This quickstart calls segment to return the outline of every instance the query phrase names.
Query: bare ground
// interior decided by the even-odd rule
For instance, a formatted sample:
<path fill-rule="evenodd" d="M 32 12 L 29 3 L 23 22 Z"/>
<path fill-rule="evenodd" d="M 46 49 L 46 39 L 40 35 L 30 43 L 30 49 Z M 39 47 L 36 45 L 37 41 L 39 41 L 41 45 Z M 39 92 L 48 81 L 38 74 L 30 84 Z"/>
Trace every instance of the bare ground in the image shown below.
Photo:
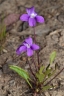
<path fill-rule="evenodd" d="M 13 13 L 21 15 L 21 14 L 25 13 L 25 8 L 28 7 L 35 6 L 36 10 L 40 15 L 44 16 L 45 20 L 45 23 L 43 24 L 38 24 L 35 28 L 37 36 L 36 35 L 37 42 L 40 44 L 41 48 L 39 55 L 40 53 L 40 58 L 41 64 L 43 64 L 47 65 L 49 62 L 49 56 L 52 51 L 55 50 L 57 51 L 57 56 L 53 65 L 52 66 L 53 68 L 55 63 L 59 64 L 58 65 L 58 69 L 57 72 L 60 71 L 61 67 L 62 69 L 64 65 L 64 0 L 30 0 L 31 1 L 23 0 L 0 0 L 0 19 L 1 21 L 3 15 L 5 19 L 9 14 Z M 9 26 L 7 26 L 7 32 L 6 39 L 3 45 L 4 47 L 2 53 L 0 55 L 0 96 L 32 96 L 32 94 L 33 93 L 29 92 L 29 87 L 28 89 L 27 85 L 23 79 L 21 78 L 16 74 L 9 69 L 8 65 L 11 64 L 20 66 L 25 69 L 28 70 L 29 70 L 29 67 L 27 63 L 26 65 L 26 60 L 24 54 L 20 56 L 17 56 L 16 54 L 16 50 L 18 46 L 24 39 L 25 38 L 34 33 L 32 28 L 28 28 L 28 26 L 26 22 L 21 22 L 18 18 L 15 23 L 14 23 Z M 45 96 L 64 96 L 64 70 L 55 80 L 54 79 L 52 83 L 55 87 L 56 85 L 55 89 L 50 90 L 46 92 L 45 91 Z M 40 94 L 40 96 L 43 96 L 43 94 Z"/>

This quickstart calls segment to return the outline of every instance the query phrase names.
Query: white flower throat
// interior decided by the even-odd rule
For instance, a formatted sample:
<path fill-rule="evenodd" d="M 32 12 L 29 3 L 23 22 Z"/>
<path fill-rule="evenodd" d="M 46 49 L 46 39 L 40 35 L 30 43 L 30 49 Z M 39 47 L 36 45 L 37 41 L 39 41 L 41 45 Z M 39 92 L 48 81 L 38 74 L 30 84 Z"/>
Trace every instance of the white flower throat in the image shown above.
<path fill-rule="evenodd" d="M 30 48 L 30 45 L 29 44 L 25 44 L 26 47 L 29 48 Z"/>
<path fill-rule="evenodd" d="M 29 16 L 32 18 L 36 17 L 37 14 L 35 13 L 33 13 Z"/>

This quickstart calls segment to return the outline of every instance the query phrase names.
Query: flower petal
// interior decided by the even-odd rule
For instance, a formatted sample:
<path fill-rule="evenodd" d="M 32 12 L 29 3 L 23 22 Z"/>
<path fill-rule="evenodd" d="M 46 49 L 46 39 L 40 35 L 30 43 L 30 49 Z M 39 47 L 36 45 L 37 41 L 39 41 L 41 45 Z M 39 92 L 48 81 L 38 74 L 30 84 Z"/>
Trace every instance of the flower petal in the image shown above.
<path fill-rule="evenodd" d="M 28 21 L 29 17 L 28 14 L 24 14 L 20 16 L 20 20 L 24 21 Z"/>
<path fill-rule="evenodd" d="M 40 23 L 44 23 L 44 17 L 37 15 L 36 17 L 36 21 Z"/>
<path fill-rule="evenodd" d="M 29 26 L 33 27 L 34 26 L 36 25 L 36 21 L 35 18 L 29 18 Z"/>
<path fill-rule="evenodd" d="M 32 56 L 33 54 L 33 50 L 30 48 L 28 48 L 27 51 L 27 56 Z"/>
<path fill-rule="evenodd" d="M 26 39 L 25 40 L 26 44 L 27 43 L 31 46 L 33 42 L 31 37 L 30 37 Z"/>
<path fill-rule="evenodd" d="M 34 7 L 30 7 L 32 8 L 26 8 L 26 10 L 29 16 L 32 15 L 30 14 L 35 12 L 34 9 L 35 11 Z"/>
<path fill-rule="evenodd" d="M 19 46 L 17 50 L 16 51 L 17 54 L 19 55 L 27 50 L 26 46 Z"/>
<path fill-rule="evenodd" d="M 33 50 L 38 50 L 40 47 L 38 45 L 34 44 L 31 46 Z"/>

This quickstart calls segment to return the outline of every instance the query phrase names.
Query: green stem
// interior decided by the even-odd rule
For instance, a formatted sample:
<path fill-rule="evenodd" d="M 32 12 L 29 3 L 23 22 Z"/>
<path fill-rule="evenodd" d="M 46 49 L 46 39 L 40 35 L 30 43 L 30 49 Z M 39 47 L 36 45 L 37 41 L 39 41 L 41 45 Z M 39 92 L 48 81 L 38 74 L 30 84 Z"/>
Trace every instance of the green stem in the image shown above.
<path fill-rule="evenodd" d="M 39 57 L 39 52 L 37 50 L 36 54 L 37 52 L 37 56 L 38 66 L 38 71 L 40 68 Z M 35 27 L 33 27 L 34 35 L 34 41 L 36 44 L 36 36 L 35 31 Z M 36 64 L 35 63 L 35 65 L 36 65 Z"/>
<path fill-rule="evenodd" d="M 37 54 L 38 66 L 38 71 L 40 68 L 39 57 L 39 52 L 37 50 Z"/>
<path fill-rule="evenodd" d="M 36 78 L 36 77 L 31 67 L 31 65 L 28 59 L 29 58 L 27 58 L 30 69 L 31 72 L 34 77 L 35 80 Z"/>
<path fill-rule="evenodd" d="M 35 68 L 36 73 L 37 71 L 37 67 L 35 63 L 34 56 L 32 56 L 32 58 Z"/>
<path fill-rule="evenodd" d="M 34 58 L 34 56 L 32 56 L 32 58 L 35 68 L 35 69 L 37 73 L 37 68 Z M 34 42 L 36 42 L 36 36 L 35 31 L 35 27 L 33 26 L 34 38 Z"/>
<path fill-rule="evenodd" d="M 36 42 L 36 36 L 35 31 L 35 27 L 33 27 L 34 35 L 34 42 Z"/>

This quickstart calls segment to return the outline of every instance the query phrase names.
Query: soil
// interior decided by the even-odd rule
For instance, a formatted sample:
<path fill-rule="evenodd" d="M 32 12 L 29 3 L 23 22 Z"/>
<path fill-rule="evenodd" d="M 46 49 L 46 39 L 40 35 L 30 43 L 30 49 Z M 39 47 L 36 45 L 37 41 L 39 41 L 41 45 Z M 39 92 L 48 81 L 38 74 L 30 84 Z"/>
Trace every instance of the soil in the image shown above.
<path fill-rule="evenodd" d="M 20 56 L 19 57 L 16 53 L 16 50 L 20 44 L 21 44 L 24 39 L 30 35 L 33 35 L 33 29 L 31 28 L 29 28 L 28 24 L 25 22 L 20 21 L 19 16 L 26 12 L 26 9 L 24 8 L 34 6 L 39 15 L 40 15 L 44 16 L 45 20 L 45 23 L 43 24 L 37 24 L 37 26 L 35 28 L 36 34 L 36 38 L 38 43 L 41 47 L 39 54 L 40 54 L 40 63 L 46 65 L 49 63 L 49 56 L 52 51 L 56 50 L 57 51 L 57 55 L 54 64 L 53 63 L 52 66 L 53 68 L 55 63 L 59 64 L 58 65 L 58 67 L 57 72 L 61 70 L 64 66 L 64 0 L 29 0 L 30 1 L 24 0 L 0 0 L 0 23 L 3 15 L 4 19 L 4 23 L 6 24 L 7 28 L 6 38 L 4 43 L 3 44 L 3 49 L 1 53 L 0 54 L 0 96 L 33 96 L 32 91 L 31 93 L 25 81 L 21 78 L 15 73 L 9 69 L 8 65 L 16 65 L 20 66 L 26 70 L 28 71 L 29 69 L 29 67 L 27 63 L 25 58 L 25 54 L 23 54 Z M 45 92 L 45 96 L 60 96 L 64 96 L 64 69 L 63 72 L 57 77 L 53 80 L 52 84 L 57 87 L 54 87 L 56 88 L 46 91 Z M 15 15 L 11 15 L 13 16 L 9 18 L 11 19 L 7 19 L 10 14 L 17 14 Z M 44 96 L 43 94 L 38 95 L 40 96 Z"/>

